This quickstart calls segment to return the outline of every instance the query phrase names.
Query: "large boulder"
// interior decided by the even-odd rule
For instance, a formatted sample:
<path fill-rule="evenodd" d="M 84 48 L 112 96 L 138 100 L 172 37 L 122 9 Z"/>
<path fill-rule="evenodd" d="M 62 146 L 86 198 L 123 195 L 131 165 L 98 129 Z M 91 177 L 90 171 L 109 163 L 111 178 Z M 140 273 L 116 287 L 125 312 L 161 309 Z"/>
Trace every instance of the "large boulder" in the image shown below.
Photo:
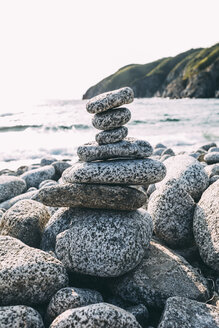
<path fill-rule="evenodd" d="M 25 181 L 22 179 L 18 177 L 13 176 L 1 175 L 0 178 L 0 203 L 5 201 L 18 195 L 22 193 L 26 190 L 27 187 Z"/>
<path fill-rule="evenodd" d="M 40 250 L 28 246 L 17 239 L 7 236 L 0 236 L 0 305 L 25 304 L 34 304 L 48 302 L 54 293 L 68 284 L 68 277 L 65 268 L 61 262 L 49 254 Z"/>

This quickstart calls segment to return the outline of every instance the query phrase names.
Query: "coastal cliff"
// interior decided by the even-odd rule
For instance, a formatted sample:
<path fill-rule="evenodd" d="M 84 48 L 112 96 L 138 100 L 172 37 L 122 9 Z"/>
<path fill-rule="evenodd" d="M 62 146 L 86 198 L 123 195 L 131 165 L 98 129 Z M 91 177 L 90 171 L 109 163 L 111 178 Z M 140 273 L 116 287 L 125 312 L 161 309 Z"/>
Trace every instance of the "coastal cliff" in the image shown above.
<path fill-rule="evenodd" d="M 153 62 L 142 65 L 140 64 L 133 64 L 122 67 L 118 71 L 104 79 L 95 85 L 89 88 L 83 96 L 83 99 L 89 99 L 101 93 L 127 86 L 131 87 L 134 91 L 135 97 L 139 98 L 152 97 L 156 96 L 160 97 L 181 98 L 187 97 L 190 98 L 210 98 L 219 97 L 219 43 L 211 47 L 207 48 L 192 49 L 182 53 L 174 57 L 166 57 Z"/>

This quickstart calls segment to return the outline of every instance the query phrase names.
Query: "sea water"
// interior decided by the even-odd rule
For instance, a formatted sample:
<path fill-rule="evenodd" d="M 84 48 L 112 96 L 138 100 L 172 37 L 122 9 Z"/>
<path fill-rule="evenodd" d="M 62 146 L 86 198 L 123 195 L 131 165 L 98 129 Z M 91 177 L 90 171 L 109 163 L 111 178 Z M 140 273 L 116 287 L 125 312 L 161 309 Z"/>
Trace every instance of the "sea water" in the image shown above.
<path fill-rule="evenodd" d="M 92 115 L 86 111 L 86 100 L 53 100 L 51 101 L 46 101 L 33 105 L 24 107 L 20 105 L 8 109 L 0 108 L 0 169 L 7 168 L 15 169 L 22 165 L 27 165 L 33 163 L 38 163 L 42 157 L 51 156 L 61 159 L 77 160 L 76 150 L 78 146 L 95 139 L 95 134 L 99 132 L 91 124 Z M 142 98 L 140 99 L 135 99 L 133 103 L 126 106 L 131 110 L 132 117 L 127 126 L 129 130 L 129 136 L 149 141 L 153 147 L 156 143 L 160 142 L 177 152 L 182 151 L 193 151 L 203 144 L 213 141 L 219 143 L 219 99 L 186 99 L 174 100 L 159 98 Z"/>

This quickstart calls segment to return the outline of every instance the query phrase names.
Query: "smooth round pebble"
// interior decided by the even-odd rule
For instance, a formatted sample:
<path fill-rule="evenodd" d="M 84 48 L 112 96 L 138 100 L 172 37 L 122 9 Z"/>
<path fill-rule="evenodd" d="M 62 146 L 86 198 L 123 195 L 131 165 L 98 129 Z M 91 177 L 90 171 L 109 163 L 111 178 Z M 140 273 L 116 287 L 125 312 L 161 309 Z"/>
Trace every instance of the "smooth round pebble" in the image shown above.
<path fill-rule="evenodd" d="M 96 114 L 94 116 L 92 120 L 92 124 L 96 129 L 103 130 L 108 130 L 117 128 L 122 126 L 129 122 L 131 118 L 131 113 L 129 109 L 121 107 L 119 108 L 112 109 L 102 113 Z"/>
<path fill-rule="evenodd" d="M 213 151 L 215 152 L 210 152 L 205 155 L 204 157 L 204 161 L 208 164 L 212 164 L 219 163 L 219 152 Z"/>
<path fill-rule="evenodd" d="M 38 188 L 38 187 L 42 181 L 50 179 L 52 179 L 55 173 L 55 170 L 53 166 L 52 165 L 48 165 L 46 166 L 40 167 L 36 169 L 31 170 L 24 173 L 20 176 L 26 182 L 27 186 L 27 188 L 31 187 L 35 187 Z"/>
<path fill-rule="evenodd" d="M 128 131 L 127 127 L 121 126 L 121 127 L 107 131 L 103 131 L 97 134 L 96 134 L 95 138 L 96 142 L 100 145 L 109 144 L 118 142 L 122 140 L 128 135 Z"/>
<path fill-rule="evenodd" d="M 3 202 L 16 196 L 24 192 L 27 188 L 25 181 L 19 177 L 2 175 L 0 177 L 0 202 Z"/>

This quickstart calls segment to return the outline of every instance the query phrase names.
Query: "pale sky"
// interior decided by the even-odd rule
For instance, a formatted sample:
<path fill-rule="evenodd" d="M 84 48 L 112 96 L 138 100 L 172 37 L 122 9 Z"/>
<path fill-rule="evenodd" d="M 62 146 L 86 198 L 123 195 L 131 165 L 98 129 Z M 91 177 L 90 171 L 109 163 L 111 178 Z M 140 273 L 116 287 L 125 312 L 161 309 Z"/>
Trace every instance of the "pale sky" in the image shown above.
<path fill-rule="evenodd" d="M 88 88 L 127 64 L 136 63 L 142 64 L 153 61 L 161 57 L 172 56 L 192 48 L 211 46 L 219 41 L 219 0 L 109 0 L 0 0 L 0 98 L 14 102 L 30 99 L 72 99 L 81 98 Z"/>

